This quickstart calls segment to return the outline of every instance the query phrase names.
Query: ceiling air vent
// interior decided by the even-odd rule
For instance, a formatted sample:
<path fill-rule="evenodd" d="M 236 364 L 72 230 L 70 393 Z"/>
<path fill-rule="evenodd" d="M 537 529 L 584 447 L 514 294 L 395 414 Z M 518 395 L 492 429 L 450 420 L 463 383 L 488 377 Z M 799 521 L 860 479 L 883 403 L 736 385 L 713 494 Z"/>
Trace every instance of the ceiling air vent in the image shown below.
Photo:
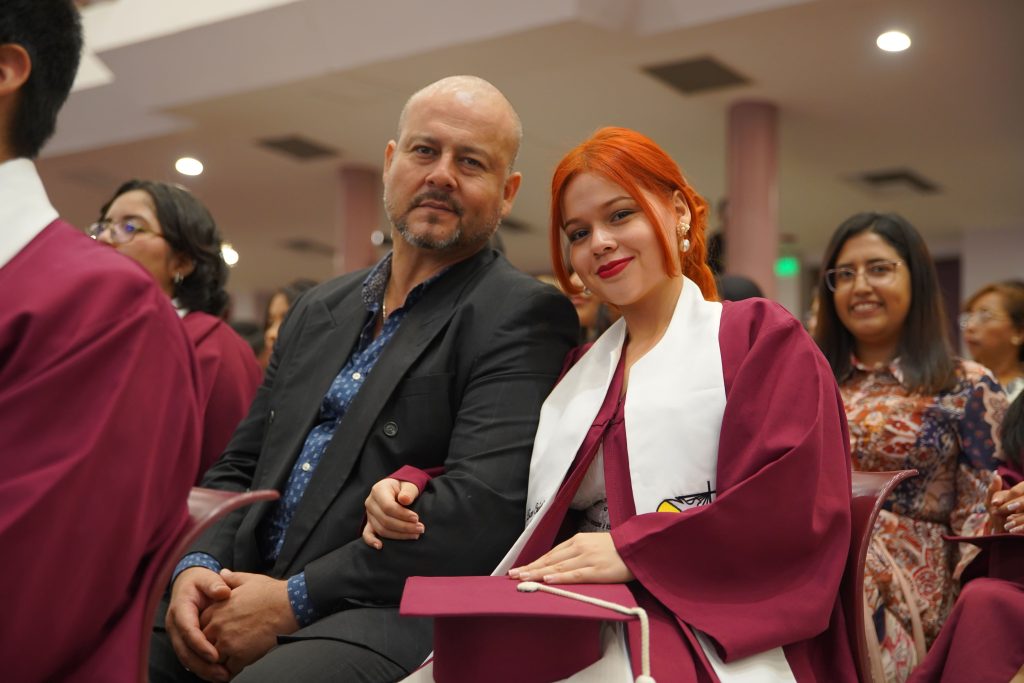
<path fill-rule="evenodd" d="M 891 195 L 918 194 L 922 195 L 940 193 L 939 186 L 911 169 L 897 168 L 871 171 L 858 174 L 853 178 L 857 183 L 873 192 Z"/>
<path fill-rule="evenodd" d="M 285 240 L 281 242 L 282 247 L 292 251 L 304 254 L 309 254 L 325 256 L 334 256 L 334 249 L 332 246 L 316 240 L 308 238 L 297 237 Z"/>
<path fill-rule="evenodd" d="M 339 153 L 337 149 L 323 145 L 307 138 L 297 135 L 261 139 L 257 142 L 262 147 L 286 155 L 297 161 L 305 161 L 338 156 Z"/>
<path fill-rule="evenodd" d="M 684 94 L 690 95 L 718 89 L 748 84 L 748 79 L 711 57 L 701 57 L 661 65 L 645 67 L 645 71 Z"/>

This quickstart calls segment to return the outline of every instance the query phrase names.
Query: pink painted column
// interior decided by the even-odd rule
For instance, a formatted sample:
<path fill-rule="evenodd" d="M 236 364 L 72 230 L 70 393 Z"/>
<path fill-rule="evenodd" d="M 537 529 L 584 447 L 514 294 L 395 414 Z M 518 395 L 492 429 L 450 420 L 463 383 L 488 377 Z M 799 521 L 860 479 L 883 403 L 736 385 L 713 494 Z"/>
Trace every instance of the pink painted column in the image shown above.
<path fill-rule="evenodd" d="M 726 272 L 751 278 L 759 285 L 767 298 L 777 298 L 774 266 L 778 253 L 779 234 L 778 217 L 778 107 L 770 102 L 742 101 L 731 105 L 728 114 L 727 147 L 727 183 L 728 215 L 725 225 Z"/>
<path fill-rule="evenodd" d="M 371 240 L 371 233 L 379 228 L 382 197 L 382 182 L 380 169 L 354 166 L 344 166 L 339 169 L 339 207 L 335 229 L 335 241 L 334 270 L 336 274 L 346 273 L 373 265 L 376 259 L 376 252 Z"/>

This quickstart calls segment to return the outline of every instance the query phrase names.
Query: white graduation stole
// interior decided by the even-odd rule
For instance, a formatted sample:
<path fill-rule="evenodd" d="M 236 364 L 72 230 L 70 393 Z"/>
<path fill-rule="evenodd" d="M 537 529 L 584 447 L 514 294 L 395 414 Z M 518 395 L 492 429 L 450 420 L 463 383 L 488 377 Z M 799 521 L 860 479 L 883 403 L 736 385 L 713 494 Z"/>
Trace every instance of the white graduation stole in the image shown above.
<path fill-rule="evenodd" d="M 717 451 L 725 401 L 724 381 L 718 335 L 722 304 L 704 300 L 697 284 L 686 278 L 672 318 L 662 339 L 631 368 L 624 409 L 633 496 L 637 515 L 672 508 L 679 510 L 712 502 L 716 488 Z M 618 321 L 606 331 L 560 381 L 543 405 L 532 457 L 527 503 L 527 528 L 494 573 L 506 572 L 549 507 L 603 403 L 620 357 L 626 332 L 624 319 Z"/>

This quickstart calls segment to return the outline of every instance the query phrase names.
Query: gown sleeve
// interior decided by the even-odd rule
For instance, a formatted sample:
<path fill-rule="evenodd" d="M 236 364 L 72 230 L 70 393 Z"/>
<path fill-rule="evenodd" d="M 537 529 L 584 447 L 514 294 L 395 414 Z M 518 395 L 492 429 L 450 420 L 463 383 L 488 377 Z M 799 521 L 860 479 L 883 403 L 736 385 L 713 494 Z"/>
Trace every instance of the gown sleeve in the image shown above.
<path fill-rule="evenodd" d="M 725 305 L 719 334 L 727 400 L 722 422 L 718 456 L 717 498 L 711 504 L 676 513 L 651 513 L 635 516 L 611 531 L 618 552 L 639 582 L 677 618 L 711 636 L 725 662 L 817 636 L 828 628 L 850 543 L 850 461 L 846 421 L 839 391 L 827 362 L 797 321 L 779 306 L 761 299 Z"/>

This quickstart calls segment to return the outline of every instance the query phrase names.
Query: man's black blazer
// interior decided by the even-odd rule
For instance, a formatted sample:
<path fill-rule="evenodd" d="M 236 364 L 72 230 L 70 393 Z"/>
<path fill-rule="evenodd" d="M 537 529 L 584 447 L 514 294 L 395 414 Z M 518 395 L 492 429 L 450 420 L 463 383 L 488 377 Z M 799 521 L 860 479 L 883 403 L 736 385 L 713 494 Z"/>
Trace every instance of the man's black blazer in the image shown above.
<path fill-rule="evenodd" d="M 514 269 L 499 253 L 486 249 L 453 267 L 429 287 L 409 311 L 344 416 L 295 513 L 278 560 L 268 571 L 261 559 L 255 530 L 273 503 L 260 504 L 229 517 L 209 531 L 193 549 L 213 555 L 225 567 L 286 578 L 304 570 L 311 601 L 323 619 L 297 633 L 294 637 L 326 637 L 358 643 L 381 653 L 407 669 L 415 668 L 430 649 L 430 622 L 399 618 L 395 609 L 409 575 L 469 575 L 490 573 L 523 529 L 529 462 L 541 404 L 554 384 L 568 350 L 578 337 L 578 321 L 570 302 L 556 290 Z M 306 437 L 316 420 L 323 396 L 350 355 L 368 314 L 360 293 L 367 271 L 342 276 L 309 291 L 296 302 L 283 324 L 263 386 L 224 454 L 204 478 L 203 486 L 233 490 L 283 488 Z M 386 541 L 379 552 L 361 541 L 365 500 L 372 485 L 406 464 L 425 469 L 444 466 L 444 474 L 432 480 L 413 506 L 427 529 L 417 541 Z"/>

